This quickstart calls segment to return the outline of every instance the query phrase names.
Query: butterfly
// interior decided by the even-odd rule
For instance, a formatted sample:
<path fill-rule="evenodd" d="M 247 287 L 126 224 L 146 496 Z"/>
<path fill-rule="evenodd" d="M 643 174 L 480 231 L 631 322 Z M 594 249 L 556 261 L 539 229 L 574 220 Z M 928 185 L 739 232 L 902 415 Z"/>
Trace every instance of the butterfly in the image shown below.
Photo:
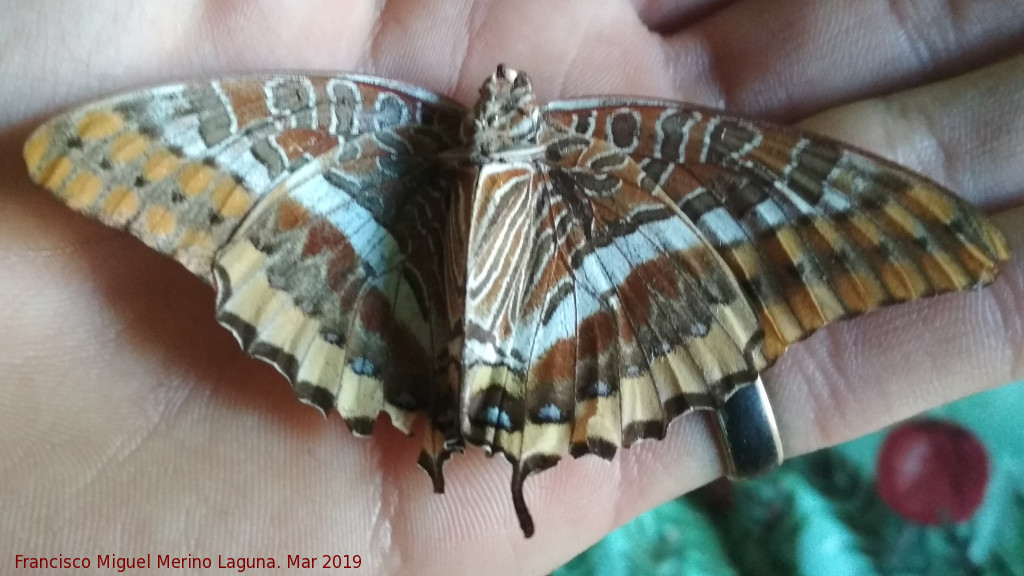
<path fill-rule="evenodd" d="M 419 463 L 443 492 L 442 465 L 469 442 L 512 462 L 512 500 L 525 535 L 535 531 L 522 494 L 525 477 L 555 465 L 565 454 L 607 457 L 641 440 L 663 438 L 670 420 L 693 409 L 723 410 L 740 393 L 754 389 L 764 399 L 759 377 L 792 344 L 832 321 L 932 294 L 981 286 L 993 280 L 1009 252 L 1003 236 L 980 212 L 931 180 L 836 141 L 679 102 L 635 97 L 596 97 L 539 104 L 526 74 L 499 65 L 471 109 L 430 91 L 392 80 L 359 74 L 248 76 L 142 90 L 87 105 L 50 120 L 32 133 L 23 150 L 30 177 L 74 210 L 130 233 L 216 288 L 216 317 L 250 355 L 272 364 L 290 381 L 298 398 L 326 412 L 336 409 L 355 435 L 369 436 L 381 412 L 399 429 L 424 440 Z M 722 425 L 732 430 L 747 426 L 740 411 Z M 768 460 L 782 459 L 776 432 Z"/>

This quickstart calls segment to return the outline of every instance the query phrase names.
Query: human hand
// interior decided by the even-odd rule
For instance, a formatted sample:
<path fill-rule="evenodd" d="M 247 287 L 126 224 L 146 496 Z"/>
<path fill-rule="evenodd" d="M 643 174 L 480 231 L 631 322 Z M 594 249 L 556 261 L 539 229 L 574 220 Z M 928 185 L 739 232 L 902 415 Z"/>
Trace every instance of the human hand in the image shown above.
<path fill-rule="evenodd" d="M 995 62 L 1021 49 L 1024 14 L 1013 2 L 970 3 L 954 14 L 933 7 L 896 13 L 888 2 L 794 1 L 678 2 L 675 8 L 582 2 L 463 3 L 392 1 L 379 14 L 372 3 L 307 2 L 302 9 L 274 2 L 79 3 L 42 0 L 1 7 L 0 162 L 0 283 L 5 331 L 0 336 L 0 488 L 4 555 L 42 556 L 142 555 L 261 556 L 360 554 L 362 568 L 380 572 L 527 573 L 551 570 L 630 517 L 721 475 L 719 458 L 701 417 L 687 416 L 673 424 L 665 441 L 639 444 L 608 463 L 595 458 L 568 460 L 529 481 L 525 490 L 537 523 L 537 537 L 523 540 L 507 496 L 508 465 L 472 449 L 446 467 L 448 494 L 438 497 L 415 464 L 419 443 L 381 425 L 371 440 L 354 439 L 335 416 L 325 421 L 295 400 L 280 374 L 245 355 L 213 319 L 213 292 L 182 269 L 131 238 L 73 214 L 28 183 L 19 149 L 32 126 L 65 106 L 134 87 L 245 71 L 294 69 L 353 70 L 399 79 L 471 102 L 480 83 L 502 61 L 529 73 L 542 100 L 600 93 L 667 97 L 785 122 L 812 116 L 804 126 L 879 153 L 933 177 L 982 207 L 1008 208 L 1024 193 L 1024 58 Z M 1016 257 L 991 288 L 893 307 L 833 326 L 792 348 L 765 377 L 788 457 L 838 443 L 929 408 L 1020 377 L 1022 266 Z M 1006 208 L 995 220 L 1019 252 L 1024 211 Z M 651 34 L 637 16 L 637 10 L 665 36 Z"/>

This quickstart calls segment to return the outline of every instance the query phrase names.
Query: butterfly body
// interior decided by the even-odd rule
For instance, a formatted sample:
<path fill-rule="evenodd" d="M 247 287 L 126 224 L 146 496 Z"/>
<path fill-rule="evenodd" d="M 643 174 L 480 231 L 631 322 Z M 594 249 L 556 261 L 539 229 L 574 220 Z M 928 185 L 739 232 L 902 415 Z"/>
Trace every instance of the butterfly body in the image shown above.
<path fill-rule="evenodd" d="M 113 227 L 123 228 L 217 287 L 217 317 L 250 355 L 271 363 L 290 380 L 299 398 L 325 411 L 337 410 L 356 434 L 368 436 L 382 411 L 399 430 L 420 433 L 425 447 L 419 461 L 443 490 L 442 466 L 467 441 L 513 462 L 513 498 L 525 533 L 533 530 L 521 490 L 526 476 L 554 465 L 564 454 L 612 457 L 618 447 L 663 436 L 671 419 L 692 409 L 721 410 L 735 394 L 760 387 L 758 377 L 787 347 L 827 323 L 891 303 L 991 282 L 1008 251 L 1000 233 L 976 210 L 938 185 L 895 165 L 831 141 L 674 102 L 631 98 L 588 99 L 538 104 L 526 75 L 500 66 L 471 109 L 420 88 L 369 76 L 268 76 L 172 86 L 128 94 L 71 111 L 41 126 L 25 145 L 29 174 L 69 206 Z"/>

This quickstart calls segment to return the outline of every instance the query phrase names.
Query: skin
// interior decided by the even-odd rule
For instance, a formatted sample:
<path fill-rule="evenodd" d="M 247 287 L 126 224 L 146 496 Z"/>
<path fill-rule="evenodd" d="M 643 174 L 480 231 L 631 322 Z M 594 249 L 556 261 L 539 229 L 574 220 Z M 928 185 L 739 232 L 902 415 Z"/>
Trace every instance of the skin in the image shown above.
<path fill-rule="evenodd" d="M 704 416 L 686 416 L 674 424 L 666 441 L 640 444 L 609 463 L 595 458 L 569 460 L 527 482 L 526 497 L 536 518 L 537 537 L 522 539 L 508 495 L 509 465 L 473 449 L 447 466 L 447 496 L 436 496 L 415 462 L 419 444 L 381 423 L 373 440 L 352 438 L 337 416 L 327 419 L 295 401 L 283 378 L 265 364 L 249 359 L 213 318 L 214 293 L 182 268 L 127 236 L 80 217 L 28 183 L 20 148 L 31 127 L 67 106 L 135 87 L 244 71 L 287 69 L 353 70 L 401 79 L 471 102 L 481 81 L 502 61 L 528 72 L 541 99 L 612 93 L 668 97 L 803 126 L 876 152 L 929 175 L 992 213 L 1016 254 L 1024 254 L 1024 136 L 1024 7 L 1017 1 L 680 0 L 675 2 L 576 1 L 548 2 L 308 1 L 302 9 L 272 1 L 85 2 L 0 0 L 0 303 L 0 559 L 10 567 L 15 555 L 50 556 L 143 555 L 226 556 L 309 556 L 359 554 L 363 573 L 544 574 L 631 518 L 722 474 Z M 1024 377 L 1024 256 L 1014 255 L 992 287 L 889 308 L 827 328 L 791 349 L 764 377 L 788 457 L 854 438 L 925 410 Z"/>

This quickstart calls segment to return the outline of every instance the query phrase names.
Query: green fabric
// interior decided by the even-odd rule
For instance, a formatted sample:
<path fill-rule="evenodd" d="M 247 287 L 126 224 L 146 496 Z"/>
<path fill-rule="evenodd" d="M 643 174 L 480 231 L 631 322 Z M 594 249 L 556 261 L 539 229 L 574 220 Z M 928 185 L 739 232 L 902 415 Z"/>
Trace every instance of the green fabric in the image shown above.
<path fill-rule="evenodd" d="M 765 478 L 729 485 L 723 480 L 646 513 L 611 534 L 555 572 L 556 576 L 644 574 L 726 575 L 753 574 L 772 576 L 805 575 L 972 575 L 987 576 L 1024 574 L 1024 429 L 1018 416 L 1024 407 L 1024 381 L 944 406 L 927 416 L 959 423 L 978 437 L 989 455 L 990 478 L 981 507 L 965 522 L 941 526 L 920 526 L 902 518 L 876 495 L 874 467 L 886 430 L 828 450 L 793 459 Z"/>

